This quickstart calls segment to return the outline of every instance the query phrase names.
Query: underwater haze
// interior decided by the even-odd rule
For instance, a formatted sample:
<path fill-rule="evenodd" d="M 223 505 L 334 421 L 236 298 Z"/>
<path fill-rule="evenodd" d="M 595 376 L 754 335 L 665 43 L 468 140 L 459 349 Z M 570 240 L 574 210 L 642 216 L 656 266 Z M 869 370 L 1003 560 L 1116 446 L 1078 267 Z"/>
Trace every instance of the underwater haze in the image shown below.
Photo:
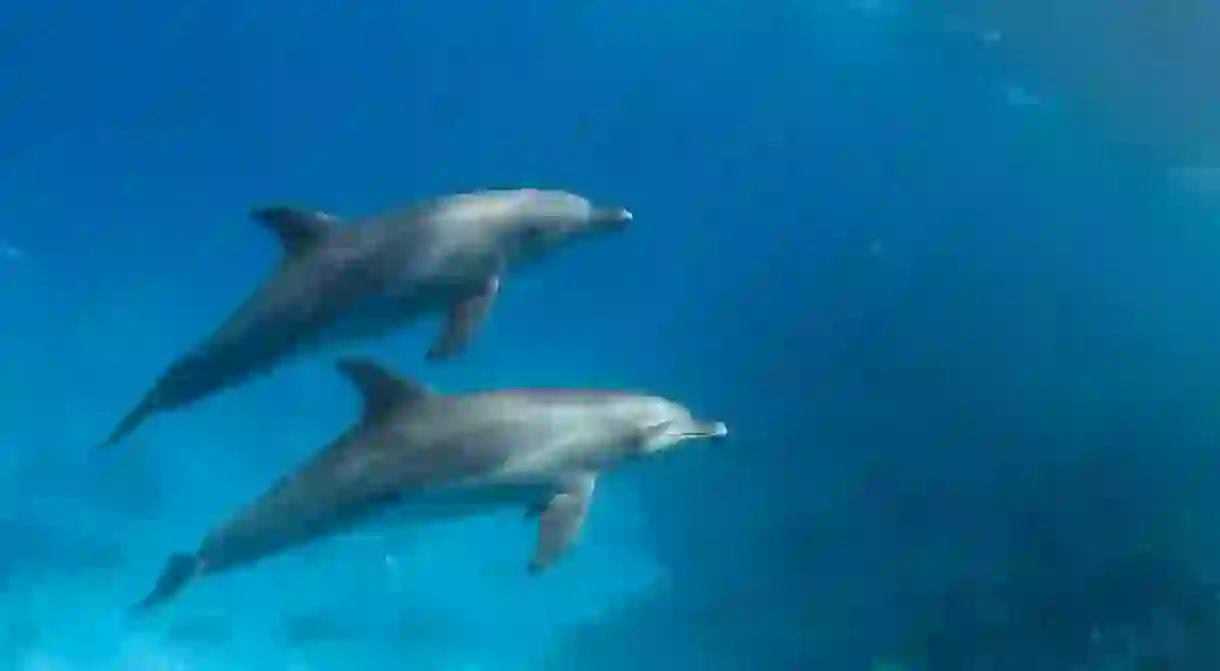
<path fill-rule="evenodd" d="M 0 9 L 0 671 L 616 671 L 978 671 L 1220 669 L 1220 101 L 1211 63 L 1220 62 L 1220 9 L 1183 0 L 1145 11 L 1098 2 L 1009 4 L 899 0 L 370 2 L 17 0 Z M 546 573 L 526 571 L 538 526 L 518 509 L 430 525 L 373 525 L 203 581 L 152 614 L 132 615 L 172 553 L 194 550 L 206 533 L 359 419 L 360 399 L 334 368 L 338 355 L 370 357 L 441 392 L 537 387 L 649 390 L 729 425 L 729 438 L 606 475 L 577 545 Z M 519 187 L 563 189 L 631 209 L 631 227 L 507 275 L 492 313 L 467 350 L 449 361 L 425 361 L 438 319 L 296 360 L 179 412 L 161 414 L 116 448 L 92 449 L 171 361 L 201 340 L 282 261 L 278 242 L 249 216 L 255 208 L 286 204 L 354 219 L 450 193 Z"/>

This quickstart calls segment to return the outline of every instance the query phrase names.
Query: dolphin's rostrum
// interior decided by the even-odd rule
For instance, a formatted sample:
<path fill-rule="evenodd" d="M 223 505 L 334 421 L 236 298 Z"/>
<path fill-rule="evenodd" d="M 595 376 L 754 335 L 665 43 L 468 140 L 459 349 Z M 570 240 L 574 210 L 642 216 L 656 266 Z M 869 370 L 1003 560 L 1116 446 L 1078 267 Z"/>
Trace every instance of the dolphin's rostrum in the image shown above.
<path fill-rule="evenodd" d="M 206 340 L 172 363 L 137 405 L 101 445 L 117 444 L 153 414 L 178 409 L 267 372 L 291 356 L 305 353 L 320 345 L 377 337 L 431 312 L 446 314 L 440 334 L 426 355 L 429 360 L 445 359 L 463 350 L 487 316 L 506 270 L 537 260 L 575 240 L 624 227 L 633 216 L 622 207 L 599 207 L 579 195 L 561 191 L 521 189 L 479 191 L 420 202 L 397 211 L 347 222 L 329 214 L 282 207 L 258 209 L 251 216 L 277 237 L 284 252 L 280 267 Z"/>
<path fill-rule="evenodd" d="M 543 571 L 576 541 L 589 507 L 599 473 L 653 455 L 690 440 L 724 437 L 728 430 L 722 422 L 700 422 L 683 406 L 656 396 L 608 390 L 500 390 L 443 396 L 368 360 L 347 358 L 337 365 L 363 396 L 363 416 L 350 429 L 209 535 L 194 553 L 173 555 L 152 592 L 133 609 L 144 612 L 169 600 L 196 578 L 238 568 L 351 528 L 391 511 L 405 519 L 465 516 L 504 506 L 516 506 L 538 516 L 539 532 L 529 572 Z"/>

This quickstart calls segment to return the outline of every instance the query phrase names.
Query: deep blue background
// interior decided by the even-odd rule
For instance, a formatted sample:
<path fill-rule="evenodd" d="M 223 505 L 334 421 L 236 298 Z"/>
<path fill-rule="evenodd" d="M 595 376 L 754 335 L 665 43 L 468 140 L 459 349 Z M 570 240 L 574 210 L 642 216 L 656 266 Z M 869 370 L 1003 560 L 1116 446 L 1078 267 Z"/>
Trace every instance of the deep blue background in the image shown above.
<path fill-rule="evenodd" d="M 1176 188 L 1168 155 L 1126 136 L 1036 58 L 949 14 L 843 3 L 561 2 L 470 3 L 48 2 L 0 5 L 0 241 L 0 442 L 7 531 L 0 535 L 0 602 L 15 668 L 146 669 L 173 657 L 200 669 L 369 668 L 539 669 L 642 668 L 737 669 L 860 668 L 901 648 L 945 594 L 977 578 L 1002 581 L 1031 543 L 1057 547 L 1029 580 L 1052 593 L 1149 547 L 1192 576 L 1216 572 L 1216 449 L 1219 444 L 1215 203 Z M 209 330 L 276 261 L 276 245 L 245 216 L 252 206 L 288 202 L 353 217 L 440 193 L 513 185 L 565 188 L 631 207 L 639 224 L 625 236 L 588 245 L 509 280 L 490 324 L 467 355 L 443 366 L 422 363 L 432 324 L 359 348 L 443 390 L 548 384 L 648 388 L 729 423 L 734 440 L 616 478 L 600 492 L 585 546 L 553 576 L 531 581 L 520 576 L 532 531 L 512 515 L 447 528 L 349 539 L 199 587 L 159 621 L 129 624 L 120 610 L 149 586 L 167 552 L 191 548 L 205 529 L 352 420 L 356 401 L 321 357 L 151 425 L 111 458 L 87 464 L 87 452 L 170 359 Z"/>

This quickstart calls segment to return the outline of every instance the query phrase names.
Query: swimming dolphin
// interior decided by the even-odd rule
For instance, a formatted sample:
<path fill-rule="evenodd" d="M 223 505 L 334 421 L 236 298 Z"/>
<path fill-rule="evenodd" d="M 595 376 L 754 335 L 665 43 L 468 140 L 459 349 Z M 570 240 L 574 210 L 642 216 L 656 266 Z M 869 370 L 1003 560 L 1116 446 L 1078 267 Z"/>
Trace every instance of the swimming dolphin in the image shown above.
<path fill-rule="evenodd" d="M 577 239 L 624 228 L 633 215 L 622 207 L 597 207 L 587 199 L 568 192 L 531 189 L 485 191 L 447 196 L 346 223 L 331 214 L 279 207 L 255 210 L 251 216 L 278 237 L 284 253 L 282 265 L 209 338 L 172 363 L 152 388 L 100 446 L 116 445 L 153 414 L 179 409 L 270 370 L 290 356 L 331 344 L 379 336 L 429 313 L 447 312 L 441 333 L 426 355 L 429 360 L 445 359 L 464 349 L 488 314 L 506 271 L 539 259 Z"/>
<path fill-rule="evenodd" d="M 210 533 L 194 553 L 172 555 L 152 591 L 132 609 L 145 612 L 171 599 L 195 579 L 249 565 L 382 516 L 394 519 L 437 519 L 474 514 L 503 506 L 518 506 L 539 520 L 539 531 L 529 569 L 532 574 L 546 569 L 576 541 L 588 510 L 598 475 L 612 468 L 658 454 L 691 440 L 724 437 L 728 430 L 722 422 L 698 422 L 686 408 L 660 397 L 616 391 L 504 390 L 445 396 L 397 375 L 366 359 L 349 358 L 338 361 L 338 369 L 359 391 L 363 399 L 362 418 L 354 426 L 240 512 Z"/>

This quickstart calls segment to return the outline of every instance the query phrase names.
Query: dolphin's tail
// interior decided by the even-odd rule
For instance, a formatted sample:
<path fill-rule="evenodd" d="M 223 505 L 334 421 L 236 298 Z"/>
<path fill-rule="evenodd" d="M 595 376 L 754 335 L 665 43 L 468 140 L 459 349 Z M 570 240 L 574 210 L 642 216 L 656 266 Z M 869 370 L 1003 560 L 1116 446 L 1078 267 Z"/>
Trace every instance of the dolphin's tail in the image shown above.
<path fill-rule="evenodd" d="M 153 414 L 159 410 L 159 405 L 156 398 L 156 394 L 149 394 L 134 409 L 129 412 L 107 438 L 96 447 L 100 449 L 109 448 L 119 443 L 134 431 Z"/>
<path fill-rule="evenodd" d="M 196 555 L 181 553 L 171 555 L 151 592 L 142 600 L 130 608 L 131 612 L 136 614 L 150 611 L 177 596 L 199 573 L 200 561 Z"/>

